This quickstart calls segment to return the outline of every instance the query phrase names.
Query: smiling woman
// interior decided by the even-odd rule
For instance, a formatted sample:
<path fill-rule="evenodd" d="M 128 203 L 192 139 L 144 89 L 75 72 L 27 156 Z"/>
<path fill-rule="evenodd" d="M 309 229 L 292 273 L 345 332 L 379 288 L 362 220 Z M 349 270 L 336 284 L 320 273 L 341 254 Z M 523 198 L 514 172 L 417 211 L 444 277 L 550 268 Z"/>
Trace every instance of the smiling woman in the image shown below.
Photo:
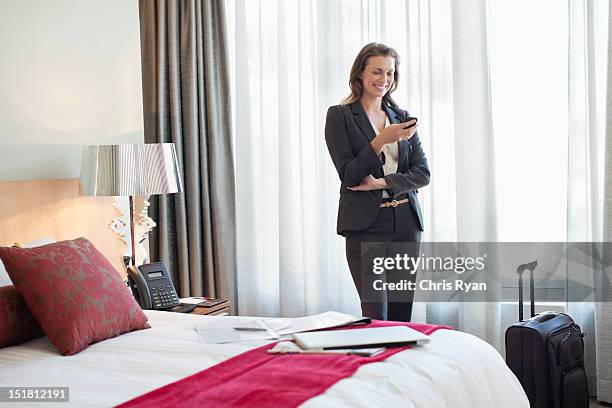
<path fill-rule="evenodd" d="M 351 92 L 342 105 L 329 107 L 325 128 L 325 137 L 331 158 L 338 172 L 341 183 L 337 227 L 337 232 L 346 238 L 346 255 L 352 277 L 360 297 L 362 312 L 365 316 L 385 320 L 410 321 L 412 312 L 413 291 L 406 291 L 402 297 L 393 296 L 374 287 L 377 277 L 371 272 L 372 252 L 362 253 L 362 242 L 420 242 L 423 225 L 417 190 L 429 183 L 429 168 L 416 129 L 416 119 L 398 107 L 390 95 L 398 86 L 400 57 L 394 49 L 380 43 L 370 43 L 362 48 L 352 66 L 349 82 Z M 415 280 L 416 276 L 410 271 L 394 276 L 387 274 L 384 279 L 390 281 L 408 279 Z M 406 252 L 414 255 L 418 254 L 418 245 L 411 245 Z"/>

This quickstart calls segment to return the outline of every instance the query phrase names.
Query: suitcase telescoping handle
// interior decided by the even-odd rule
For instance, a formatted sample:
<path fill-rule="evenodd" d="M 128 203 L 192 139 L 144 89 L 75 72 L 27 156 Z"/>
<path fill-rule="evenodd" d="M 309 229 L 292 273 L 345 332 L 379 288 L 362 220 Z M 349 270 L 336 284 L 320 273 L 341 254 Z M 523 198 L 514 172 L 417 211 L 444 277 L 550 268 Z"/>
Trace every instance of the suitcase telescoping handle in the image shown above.
<path fill-rule="evenodd" d="M 530 305 L 531 317 L 535 317 L 534 282 L 534 271 L 537 265 L 537 260 L 529 263 L 520 265 L 517 269 L 517 273 L 519 276 L 519 321 L 523 321 L 523 273 L 526 269 L 530 271 Z"/>

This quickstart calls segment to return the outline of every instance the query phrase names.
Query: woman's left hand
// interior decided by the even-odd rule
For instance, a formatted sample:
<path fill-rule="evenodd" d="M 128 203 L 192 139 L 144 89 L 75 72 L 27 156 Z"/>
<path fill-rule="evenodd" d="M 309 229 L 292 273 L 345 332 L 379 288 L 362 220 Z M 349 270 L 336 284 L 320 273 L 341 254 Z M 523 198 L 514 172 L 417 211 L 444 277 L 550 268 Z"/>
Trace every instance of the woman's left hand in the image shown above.
<path fill-rule="evenodd" d="M 371 175 L 368 175 L 362 180 L 360 184 L 354 187 L 348 187 L 349 190 L 354 191 L 367 191 L 383 189 L 387 189 L 388 187 L 386 180 L 383 178 L 375 178 Z"/>

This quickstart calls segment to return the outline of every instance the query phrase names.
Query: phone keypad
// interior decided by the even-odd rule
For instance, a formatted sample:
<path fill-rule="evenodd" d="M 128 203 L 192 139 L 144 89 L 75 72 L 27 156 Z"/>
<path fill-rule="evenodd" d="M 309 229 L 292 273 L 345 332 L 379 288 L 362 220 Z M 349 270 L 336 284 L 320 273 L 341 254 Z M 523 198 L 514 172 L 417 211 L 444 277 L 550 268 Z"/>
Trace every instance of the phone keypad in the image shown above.
<path fill-rule="evenodd" d="M 164 285 L 158 285 L 159 291 L 152 293 L 153 303 L 154 308 L 159 309 L 166 309 L 175 306 L 180 302 L 175 292 L 170 290 L 164 291 Z"/>

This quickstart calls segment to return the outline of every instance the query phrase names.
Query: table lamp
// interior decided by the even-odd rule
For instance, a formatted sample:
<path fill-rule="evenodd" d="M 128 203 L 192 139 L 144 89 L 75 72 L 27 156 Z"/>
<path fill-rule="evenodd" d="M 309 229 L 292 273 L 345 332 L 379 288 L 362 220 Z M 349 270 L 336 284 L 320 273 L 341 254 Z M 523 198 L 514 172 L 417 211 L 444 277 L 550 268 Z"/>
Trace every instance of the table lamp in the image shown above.
<path fill-rule="evenodd" d="M 133 144 L 84 146 L 81 166 L 80 181 L 80 194 L 90 196 L 129 196 L 131 250 L 130 265 L 136 266 L 136 259 L 134 225 L 134 196 L 144 196 L 175 193 L 182 191 L 182 185 L 174 143 L 159 143 L 157 144 Z"/>

